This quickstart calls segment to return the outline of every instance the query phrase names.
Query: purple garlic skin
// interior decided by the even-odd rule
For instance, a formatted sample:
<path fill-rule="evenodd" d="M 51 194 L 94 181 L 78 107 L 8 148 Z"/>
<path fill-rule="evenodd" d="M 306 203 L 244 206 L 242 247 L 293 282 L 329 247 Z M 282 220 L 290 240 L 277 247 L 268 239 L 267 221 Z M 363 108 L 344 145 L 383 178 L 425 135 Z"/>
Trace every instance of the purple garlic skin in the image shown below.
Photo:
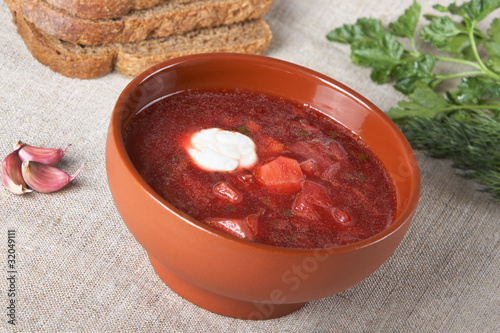
<path fill-rule="evenodd" d="M 22 162 L 18 155 L 18 150 L 15 150 L 5 157 L 2 162 L 1 173 L 2 182 L 7 189 L 11 192 L 18 195 L 19 195 L 33 191 L 27 188 L 28 187 L 22 176 L 21 165 L 22 167 Z"/>
<path fill-rule="evenodd" d="M 29 161 L 27 160 L 22 162 L 22 176 L 29 187 L 36 191 L 44 193 L 49 193 L 57 191 L 61 189 L 74 179 L 83 168 L 84 164 L 72 175 L 69 174 L 53 166 L 34 161 Z"/>
<path fill-rule="evenodd" d="M 28 145 L 20 141 L 18 141 L 14 146 L 14 148 L 19 149 L 18 152 L 21 161 L 32 161 L 41 163 L 49 165 L 53 165 L 59 161 L 63 156 L 66 150 L 70 145 L 63 149 L 51 148 L 36 147 Z"/>

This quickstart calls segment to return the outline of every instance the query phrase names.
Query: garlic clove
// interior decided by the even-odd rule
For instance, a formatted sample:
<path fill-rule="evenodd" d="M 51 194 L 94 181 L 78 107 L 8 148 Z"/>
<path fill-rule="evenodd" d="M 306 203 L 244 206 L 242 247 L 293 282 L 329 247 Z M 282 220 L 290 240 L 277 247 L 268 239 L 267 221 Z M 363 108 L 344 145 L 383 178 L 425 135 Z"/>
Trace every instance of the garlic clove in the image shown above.
<path fill-rule="evenodd" d="M 39 162 L 45 164 L 52 165 L 58 162 L 63 156 L 66 150 L 70 145 L 63 149 L 51 148 L 36 147 L 28 145 L 18 140 L 14 146 L 15 149 L 19 149 L 19 156 L 22 161 L 32 161 Z"/>
<path fill-rule="evenodd" d="M 1 173 L 2 182 L 7 189 L 13 193 L 19 195 L 33 191 L 26 187 L 28 187 L 26 183 L 23 179 L 21 169 L 22 162 L 18 155 L 18 150 L 15 150 L 5 157 L 2 162 Z"/>
<path fill-rule="evenodd" d="M 71 176 L 65 172 L 59 169 L 49 165 L 38 162 L 30 161 L 27 160 L 22 162 L 22 175 L 28 186 L 39 192 L 48 193 L 60 190 L 76 177 L 85 164 L 84 164 Z"/>

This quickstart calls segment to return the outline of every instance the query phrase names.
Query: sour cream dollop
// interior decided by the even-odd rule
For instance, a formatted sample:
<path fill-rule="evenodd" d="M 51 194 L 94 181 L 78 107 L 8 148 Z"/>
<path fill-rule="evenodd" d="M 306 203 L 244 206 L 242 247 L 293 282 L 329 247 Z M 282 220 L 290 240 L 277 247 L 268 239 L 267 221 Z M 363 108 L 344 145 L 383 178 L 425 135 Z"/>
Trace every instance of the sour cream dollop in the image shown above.
<path fill-rule="evenodd" d="M 231 131 L 223 130 L 219 128 L 211 128 L 201 130 L 193 135 L 190 140 L 190 146 L 187 150 L 194 162 L 203 169 L 211 171 L 223 171 L 228 172 L 233 171 L 239 168 L 251 168 L 257 161 L 256 146 L 252 139 L 242 133 Z"/>

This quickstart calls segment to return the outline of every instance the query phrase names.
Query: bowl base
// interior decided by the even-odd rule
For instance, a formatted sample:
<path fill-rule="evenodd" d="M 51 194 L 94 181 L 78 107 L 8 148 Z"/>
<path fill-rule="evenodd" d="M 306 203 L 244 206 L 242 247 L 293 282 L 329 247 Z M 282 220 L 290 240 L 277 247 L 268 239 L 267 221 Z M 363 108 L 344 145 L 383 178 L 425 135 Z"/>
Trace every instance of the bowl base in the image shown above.
<path fill-rule="evenodd" d="M 253 320 L 263 320 L 281 317 L 296 311 L 307 303 L 280 304 L 268 303 L 260 303 L 245 301 L 234 299 L 208 291 L 190 283 L 173 273 L 164 266 L 153 257 L 148 254 L 150 262 L 156 273 L 169 288 L 183 298 L 196 305 L 204 309 L 217 314 L 233 318 Z"/>

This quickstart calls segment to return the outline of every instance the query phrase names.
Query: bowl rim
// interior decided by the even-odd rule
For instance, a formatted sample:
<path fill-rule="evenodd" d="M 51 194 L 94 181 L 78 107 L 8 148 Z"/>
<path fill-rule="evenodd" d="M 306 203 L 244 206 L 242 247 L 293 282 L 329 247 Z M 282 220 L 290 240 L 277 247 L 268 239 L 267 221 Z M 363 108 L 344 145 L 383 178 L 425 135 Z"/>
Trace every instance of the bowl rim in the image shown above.
<path fill-rule="evenodd" d="M 326 75 L 300 65 L 283 60 L 263 55 L 256 55 L 236 53 L 202 53 L 173 58 L 152 66 L 131 80 L 121 92 L 113 108 L 109 125 L 109 131 L 116 144 L 117 154 L 127 170 L 151 198 L 177 216 L 192 226 L 217 237 L 221 237 L 228 241 L 240 243 L 245 246 L 269 252 L 276 252 L 302 256 L 319 255 L 327 255 L 350 252 L 370 246 L 380 242 L 396 232 L 411 219 L 417 208 L 421 188 L 419 170 L 415 155 L 404 135 L 388 116 L 369 100 L 357 92 L 336 80 Z M 177 66 L 192 63 L 204 63 L 212 61 L 225 61 L 229 62 L 240 61 L 248 61 L 267 66 L 284 69 L 313 77 L 334 88 L 376 114 L 391 128 L 409 153 L 408 159 L 411 164 L 413 189 L 399 216 L 386 228 L 380 232 L 365 239 L 354 243 L 332 248 L 316 248 L 312 249 L 279 247 L 238 238 L 206 225 L 187 215 L 166 201 L 153 190 L 138 173 L 127 154 L 123 141 L 123 137 L 120 128 L 120 109 L 129 95 L 138 85 L 159 73 L 173 68 Z"/>

